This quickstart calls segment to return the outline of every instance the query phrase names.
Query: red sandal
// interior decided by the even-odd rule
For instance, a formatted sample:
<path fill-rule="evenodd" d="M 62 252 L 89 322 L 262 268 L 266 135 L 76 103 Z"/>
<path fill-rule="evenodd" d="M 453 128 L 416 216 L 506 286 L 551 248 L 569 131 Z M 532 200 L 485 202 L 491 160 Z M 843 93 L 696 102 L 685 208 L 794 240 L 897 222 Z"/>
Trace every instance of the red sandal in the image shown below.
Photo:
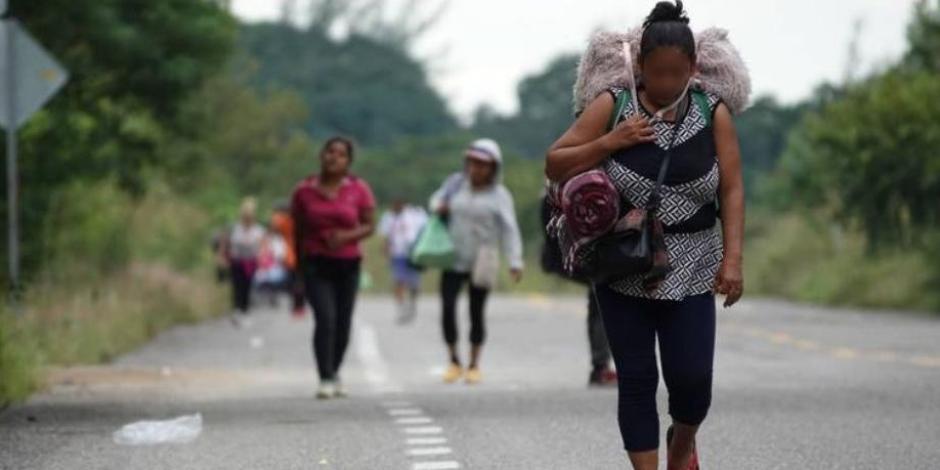
<path fill-rule="evenodd" d="M 699 463 L 697 452 L 697 447 L 693 441 L 692 454 L 689 461 L 688 470 L 701 470 Z M 670 447 L 673 436 L 673 427 L 671 424 L 668 429 L 666 434 L 667 446 L 667 459 L 668 457 L 668 445 Z M 668 467 L 668 460 L 667 465 Z"/>

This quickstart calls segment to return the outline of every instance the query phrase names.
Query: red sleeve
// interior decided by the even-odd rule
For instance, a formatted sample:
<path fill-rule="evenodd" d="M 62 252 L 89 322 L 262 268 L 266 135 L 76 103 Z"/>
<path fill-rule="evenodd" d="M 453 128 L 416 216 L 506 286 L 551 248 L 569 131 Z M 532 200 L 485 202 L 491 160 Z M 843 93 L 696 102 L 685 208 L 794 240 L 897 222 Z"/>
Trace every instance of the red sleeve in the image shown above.
<path fill-rule="evenodd" d="M 291 218 L 293 222 L 293 237 L 294 249 L 299 261 L 302 258 L 303 252 L 303 243 L 304 235 L 303 231 L 304 223 L 304 212 L 302 204 L 302 200 L 300 196 L 301 190 L 300 186 L 295 190 L 291 198 L 290 208 Z"/>

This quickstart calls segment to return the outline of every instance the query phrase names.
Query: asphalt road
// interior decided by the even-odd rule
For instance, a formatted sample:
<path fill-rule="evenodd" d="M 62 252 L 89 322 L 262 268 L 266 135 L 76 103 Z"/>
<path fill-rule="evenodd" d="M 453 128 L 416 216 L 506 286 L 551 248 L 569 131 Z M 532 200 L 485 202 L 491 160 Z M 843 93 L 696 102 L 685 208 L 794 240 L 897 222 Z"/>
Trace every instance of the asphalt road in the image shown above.
<path fill-rule="evenodd" d="M 484 383 L 474 386 L 440 383 L 445 357 L 440 339 L 436 299 L 425 299 L 416 324 L 406 327 L 395 326 L 392 302 L 383 296 L 362 299 L 343 377 L 351 397 L 321 402 L 313 398 L 316 383 L 309 350 L 311 319 L 297 321 L 281 310 L 257 310 L 250 327 L 236 330 L 226 319 L 170 330 L 146 346 L 108 366 L 58 370 L 50 374 L 48 391 L 0 414 L 0 469 L 603 469 L 628 468 L 616 428 L 616 390 L 587 389 L 588 358 L 583 299 L 531 296 L 493 298 L 489 315 L 489 342 L 483 362 Z M 828 310 L 770 301 L 749 301 L 720 313 L 714 404 L 698 440 L 704 469 L 940 469 L 940 321 L 911 315 Z M 125 424 L 144 419 L 165 419 L 199 412 L 204 418 L 203 432 L 193 443 L 142 447 L 115 444 L 111 434 Z"/>

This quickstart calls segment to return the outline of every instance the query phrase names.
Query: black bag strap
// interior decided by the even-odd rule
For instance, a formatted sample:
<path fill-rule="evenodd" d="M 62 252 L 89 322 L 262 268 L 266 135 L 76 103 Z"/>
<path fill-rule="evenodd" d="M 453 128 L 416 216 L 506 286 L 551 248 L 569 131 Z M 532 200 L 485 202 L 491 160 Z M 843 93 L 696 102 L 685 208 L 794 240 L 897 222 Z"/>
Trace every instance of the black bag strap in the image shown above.
<path fill-rule="evenodd" d="M 679 107 L 677 114 L 677 119 L 672 130 L 672 135 L 668 146 L 664 151 L 663 160 L 661 164 L 656 182 L 647 202 L 646 209 L 649 214 L 653 214 L 659 209 L 662 197 L 661 192 L 668 170 L 671 161 L 672 151 L 679 134 L 679 131 L 689 111 L 692 91 L 690 91 Z"/>
<path fill-rule="evenodd" d="M 680 128 L 688 114 L 692 100 L 698 105 L 706 119 L 709 119 L 708 106 L 705 96 L 693 90 L 689 90 L 679 107 L 678 118 L 672 129 L 672 135 L 669 145 L 665 150 L 664 157 L 659 170 L 657 180 L 646 205 L 647 212 L 653 213 L 659 208 L 661 201 L 661 190 L 667 174 L 671 159 L 671 154 L 679 133 Z M 623 90 L 616 98 L 613 112 L 610 117 L 608 124 L 608 132 L 613 130 L 619 122 L 627 104 L 631 99 L 631 90 Z M 639 113 L 639 109 L 634 111 Z"/>

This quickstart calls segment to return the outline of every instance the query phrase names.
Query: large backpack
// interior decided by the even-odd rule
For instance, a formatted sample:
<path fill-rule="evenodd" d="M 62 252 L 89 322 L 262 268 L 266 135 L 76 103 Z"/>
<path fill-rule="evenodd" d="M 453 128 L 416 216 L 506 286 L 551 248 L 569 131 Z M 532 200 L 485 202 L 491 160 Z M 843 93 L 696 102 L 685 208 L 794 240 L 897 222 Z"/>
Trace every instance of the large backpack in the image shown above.
<path fill-rule="evenodd" d="M 737 50 L 730 42 L 727 31 L 719 28 L 710 28 L 695 34 L 698 73 L 692 78 L 692 89 L 713 93 L 720 97 L 733 114 L 739 114 L 747 108 L 751 92 L 751 79 L 746 65 Z M 581 59 L 573 92 L 575 114 L 580 113 L 596 98 L 612 87 L 629 88 L 631 81 L 624 62 L 624 43 L 629 44 L 633 63 L 638 63 L 642 28 L 635 28 L 625 33 L 601 32 L 594 35 Z M 635 69 L 637 76 L 633 79 L 639 79 L 639 71 Z"/>

